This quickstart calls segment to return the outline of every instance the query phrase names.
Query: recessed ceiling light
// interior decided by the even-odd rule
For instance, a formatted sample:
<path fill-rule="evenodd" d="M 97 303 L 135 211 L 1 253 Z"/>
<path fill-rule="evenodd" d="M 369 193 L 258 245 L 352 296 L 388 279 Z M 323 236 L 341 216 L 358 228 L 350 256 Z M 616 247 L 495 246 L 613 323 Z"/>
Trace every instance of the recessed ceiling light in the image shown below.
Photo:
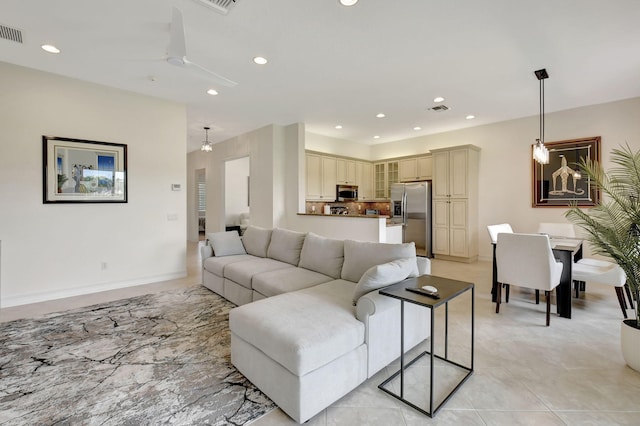
<path fill-rule="evenodd" d="M 335 129 L 341 129 L 344 127 L 341 125 L 337 125 L 336 124 Z"/>
<path fill-rule="evenodd" d="M 253 62 L 259 65 L 264 65 L 269 61 L 265 58 L 260 56 L 257 56 L 253 58 Z"/>
<path fill-rule="evenodd" d="M 207 92 L 209 95 L 215 95 L 213 96 L 220 94 L 214 89 L 211 89 L 207 90 Z"/>
<path fill-rule="evenodd" d="M 351 6 L 355 5 L 358 1 L 359 0 L 339 0 L 340 4 L 344 6 Z"/>
<path fill-rule="evenodd" d="M 476 117 L 473 115 L 467 115 L 465 118 L 468 120 L 474 119 Z"/>
<path fill-rule="evenodd" d="M 375 116 L 378 118 L 384 118 L 385 116 L 385 114 L 383 113 L 379 113 Z"/>
<path fill-rule="evenodd" d="M 433 99 L 433 102 L 437 103 L 442 102 L 445 100 L 443 97 L 438 96 Z"/>
<path fill-rule="evenodd" d="M 46 44 L 41 46 L 42 49 L 50 53 L 54 53 L 55 54 L 60 53 L 60 51 L 57 47 L 53 45 Z"/>
<path fill-rule="evenodd" d="M 374 139 L 378 139 L 381 137 L 378 135 L 373 136 Z"/>
<path fill-rule="evenodd" d="M 416 131 L 423 129 L 421 127 L 417 126 L 412 129 Z"/>

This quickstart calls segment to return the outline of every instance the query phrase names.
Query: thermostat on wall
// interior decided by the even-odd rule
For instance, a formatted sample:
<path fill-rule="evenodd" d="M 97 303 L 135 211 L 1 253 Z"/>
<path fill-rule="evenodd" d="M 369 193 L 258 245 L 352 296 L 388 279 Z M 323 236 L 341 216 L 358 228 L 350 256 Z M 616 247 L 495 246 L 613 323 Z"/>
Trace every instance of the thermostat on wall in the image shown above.
<path fill-rule="evenodd" d="M 171 187 L 172 191 L 180 191 L 181 189 L 181 185 L 179 184 L 171 184 Z"/>

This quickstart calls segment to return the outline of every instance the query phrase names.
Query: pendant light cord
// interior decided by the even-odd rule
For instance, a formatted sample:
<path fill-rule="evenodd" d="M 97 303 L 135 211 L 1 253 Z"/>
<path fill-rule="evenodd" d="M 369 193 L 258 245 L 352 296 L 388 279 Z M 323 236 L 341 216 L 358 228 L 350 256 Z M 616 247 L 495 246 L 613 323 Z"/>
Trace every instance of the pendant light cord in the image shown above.
<path fill-rule="evenodd" d="M 540 142 L 544 144 L 544 79 L 540 79 Z"/>

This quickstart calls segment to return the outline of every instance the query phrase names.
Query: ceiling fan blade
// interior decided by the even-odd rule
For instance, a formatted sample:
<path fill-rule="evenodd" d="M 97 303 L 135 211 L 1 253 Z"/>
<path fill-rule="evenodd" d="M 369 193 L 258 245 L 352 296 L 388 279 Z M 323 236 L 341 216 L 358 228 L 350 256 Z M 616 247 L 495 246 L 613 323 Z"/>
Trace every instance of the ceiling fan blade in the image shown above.
<path fill-rule="evenodd" d="M 174 65 L 185 65 L 186 49 L 186 42 L 182 14 L 178 8 L 173 7 L 172 20 L 170 28 L 170 37 L 168 51 L 167 61 Z"/>
<path fill-rule="evenodd" d="M 184 64 L 188 66 L 199 70 L 206 74 L 209 79 L 218 84 L 227 87 L 235 87 L 238 83 L 222 76 L 200 65 L 189 60 L 185 57 L 183 58 Z"/>

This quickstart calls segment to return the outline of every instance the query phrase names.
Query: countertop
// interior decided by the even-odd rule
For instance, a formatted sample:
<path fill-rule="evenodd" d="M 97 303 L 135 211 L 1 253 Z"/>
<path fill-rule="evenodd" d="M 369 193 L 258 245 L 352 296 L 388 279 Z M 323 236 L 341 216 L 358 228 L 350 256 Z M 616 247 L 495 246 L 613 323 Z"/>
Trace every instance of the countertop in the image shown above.
<path fill-rule="evenodd" d="M 391 223 L 389 220 L 390 217 L 387 215 L 365 215 L 359 214 L 361 215 L 351 214 L 346 215 L 338 214 L 331 214 L 327 215 L 320 213 L 298 213 L 298 215 L 305 216 L 325 217 L 346 218 L 367 218 L 378 219 L 382 218 L 387 219 L 386 226 L 389 227 L 402 226 L 402 223 Z"/>
<path fill-rule="evenodd" d="M 386 215 L 373 215 L 353 214 L 349 214 L 345 215 L 341 214 L 333 214 L 309 213 L 298 213 L 298 215 L 309 216 L 335 217 L 338 218 L 371 218 L 375 219 L 384 218 L 390 218 Z"/>

